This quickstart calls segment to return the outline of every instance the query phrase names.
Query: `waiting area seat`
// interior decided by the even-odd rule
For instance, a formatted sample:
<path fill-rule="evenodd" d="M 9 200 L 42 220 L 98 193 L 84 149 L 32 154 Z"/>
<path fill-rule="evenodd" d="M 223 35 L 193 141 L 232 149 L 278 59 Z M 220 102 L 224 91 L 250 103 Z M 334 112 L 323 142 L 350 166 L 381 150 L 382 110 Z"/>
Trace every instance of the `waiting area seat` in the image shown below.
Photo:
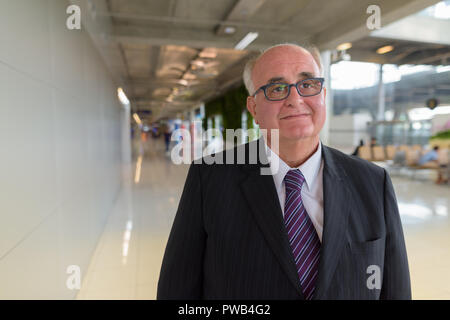
<path fill-rule="evenodd" d="M 439 176 L 448 182 L 450 174 L 450 167 L 449 163 L 450 157 L 450 148 L 440 148 L 438 151 L 438 161 L 432 161 L 419 165 L 419 159 L 430 150 L 424 148 L 420 145 L 401 145 L 397 146 L 391 145 L 382 146 L 378 145 L 373 147 L 367 146 L 360 146 L 358 150 L 358 157 L 368 161 L 378 162 L 389 171 L 397 169 L 406 169 L 414 179 L 418 170 L 436 170 Z"/>
<path fill-rule="evenodd" d="M 392 145 L 388 145 L 385 147 L 386 151 L 386 156 L 387 160 L 393 160 L 395 156 L 396 150 L 396 146 Z"/>
<path fill-rule="evenodd" d="M 387 160 L 386 157 L 384 149 L 382 146 L 373 146 L 372 149 L 372 159 L 375 161 L 383 161 Z"/>
<path fill-rule="evenodd" d="M 372 159 L 372 154 L 371 150 L 369 146 L 360 146 L 358 150 L 358 157 L 359 157 L 365 160 L 371 161 Z"/>

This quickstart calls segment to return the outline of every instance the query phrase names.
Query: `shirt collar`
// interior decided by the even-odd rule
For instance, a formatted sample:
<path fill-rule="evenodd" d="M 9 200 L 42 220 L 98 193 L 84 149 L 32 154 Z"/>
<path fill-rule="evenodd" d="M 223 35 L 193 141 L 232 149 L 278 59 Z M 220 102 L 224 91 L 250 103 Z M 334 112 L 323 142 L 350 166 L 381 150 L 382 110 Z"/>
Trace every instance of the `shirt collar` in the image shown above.
<path fill-rule="evenodd" d="M 294 169 L 299 169 L 302 173 L 305 179 L 307 186 L 308 190 L 311 190 L 314 183 L 319 172 L 321 164 L 322 158 L 322 153 L 321 142 L 319 139 L 319 144 L 317 149 L 303 164 L 296 168 L 292 168 L 287 164 L 274 152 L 270 148 L 264 141 L 266 152 L 267 155 L 270 152 L 271 157 L 269 157 L 270 169 L 272 173 L 277 190 L 281 188 L 285 176 L 289 170 Z M 274 162 L 278 161 L 278 169 Z"/>

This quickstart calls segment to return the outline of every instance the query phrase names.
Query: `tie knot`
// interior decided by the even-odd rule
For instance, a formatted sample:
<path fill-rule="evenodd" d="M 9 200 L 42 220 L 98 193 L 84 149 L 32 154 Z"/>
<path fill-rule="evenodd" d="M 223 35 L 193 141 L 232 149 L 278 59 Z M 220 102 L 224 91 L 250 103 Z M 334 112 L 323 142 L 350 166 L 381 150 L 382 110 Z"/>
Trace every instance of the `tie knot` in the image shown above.
<path fill-rule="evenodd" d="M 303 175 L 299 169 L 294 169 L 296 170 L 289 170 L 285 176 L 284 180 L 285 182 L 286 191 L 289 192 L 293 190 L 301 190 L 302 187 L 305 180 L 305 179 Z"/>

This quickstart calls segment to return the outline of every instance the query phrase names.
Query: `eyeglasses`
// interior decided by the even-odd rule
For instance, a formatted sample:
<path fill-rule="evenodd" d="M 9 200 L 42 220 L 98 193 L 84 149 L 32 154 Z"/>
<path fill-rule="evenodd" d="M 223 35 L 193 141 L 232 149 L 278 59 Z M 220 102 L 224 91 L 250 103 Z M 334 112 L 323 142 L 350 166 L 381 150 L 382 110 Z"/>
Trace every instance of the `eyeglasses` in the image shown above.
<path fill-rule="evenodd" d="M 291 87 L 296 87 L 298 94 L 305 97 L 317 95 L 322 91 L 323 83 L 325 78 L 310 78 L 299 81 L 295 84 L 281 83 L 271 83 L 260 87 L 253 95 L 254 98 L 257 93 L 262 89 L 267 100 L 272 101 L 279 101 L 285 99 L 289 96 Z"/>

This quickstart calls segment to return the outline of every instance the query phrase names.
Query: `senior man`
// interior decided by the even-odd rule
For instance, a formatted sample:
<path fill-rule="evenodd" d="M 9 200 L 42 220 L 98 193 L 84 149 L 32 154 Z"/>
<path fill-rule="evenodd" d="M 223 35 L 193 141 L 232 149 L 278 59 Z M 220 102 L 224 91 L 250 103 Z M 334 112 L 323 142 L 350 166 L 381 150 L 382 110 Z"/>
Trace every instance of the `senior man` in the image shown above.
<path fill-rule="evenodd" d="M 247 108 L 261 128 L 268 130 L 266 136 L 242 146 L 248 153 L 254 143 L 262 144 L 265 152 L 258 153 L 258 163 L 230 164 L 206 164 L 212 161 L 191 165 L 164 255 L 158 287 L 157 299 L 411 299 L 409 270 L 402 228 L 392 183 L 385 170 L 366 161 L 346 155 L 321 143 L 319 135 L 326 117 L 325 94 L 320 59 L 317 51 L 290 44 L 273 46 L 247 63 L 244 73 L 244 82 L 250 94 L 247 100 Z M 273 148 L 274 142 L 271 129 L 278 130 L 278 148 Z M 270 167 L 271 175 L 261 175 L 261 167 Z"/>

